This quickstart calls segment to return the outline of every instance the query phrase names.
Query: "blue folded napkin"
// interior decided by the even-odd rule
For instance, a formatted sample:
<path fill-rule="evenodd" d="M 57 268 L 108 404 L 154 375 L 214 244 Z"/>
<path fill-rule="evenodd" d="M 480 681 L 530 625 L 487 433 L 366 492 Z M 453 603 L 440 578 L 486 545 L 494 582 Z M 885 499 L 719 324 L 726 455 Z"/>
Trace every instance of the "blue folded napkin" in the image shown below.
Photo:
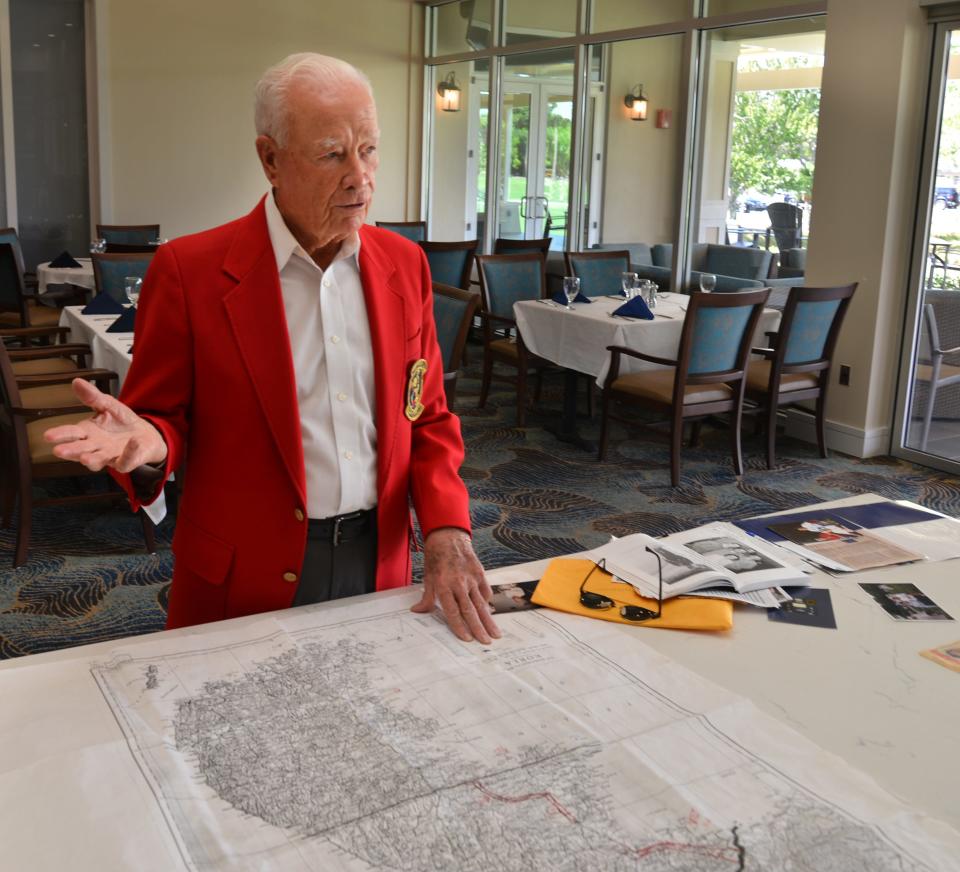
<path fill-rule="evenodd" d="M 616 309 L 613 313 L 614 315 L 649 320 L 653 320 L 654 316 L 647 304 L 641 296 L 635 296 Z"/>
<path fill-rule="evenodd" d="M 80 311 L 85 315 L 94 315 L 121 314 L 125 311 L 123 306 L 106 293 L 93 296 L 93 300 Z"/>
<path fill-rule="evenodd" d="M 55 259 L 50 262 L 49 266 L 53 268 L 80 268 L 82 265 L 71 256 L 68 251 L 62 251 Z"/>
<path fill-rule="evenodd" d="M 134 332 L 136 311 L 134 308 L 129 308 L 124 311 L 122 315 L 107 328 L 106 332 L 123 333 L 130 333 Z"/>
<path fill-rule="evenodd" d="M 568 301 L 563 291 L 561 290 L 554 294 L 552 298 L 553 301 L 561 305 L 566 306 Z M 589 303 L 593 302 L 580 291 L 573 302 L 582 303 Z"/>

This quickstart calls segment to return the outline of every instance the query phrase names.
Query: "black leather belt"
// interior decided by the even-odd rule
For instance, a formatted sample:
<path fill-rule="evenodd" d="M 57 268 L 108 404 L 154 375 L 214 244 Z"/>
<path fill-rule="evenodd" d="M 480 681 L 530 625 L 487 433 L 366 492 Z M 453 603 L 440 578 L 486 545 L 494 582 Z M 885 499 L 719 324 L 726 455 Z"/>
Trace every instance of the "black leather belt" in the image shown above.
<path fill-rule="evenodd" d="M 349 540 L 368 532 L 376 517 L 376 508 L 366 510 L 360 510 L 345 514 L 322 519 L 308 519 L 308 537 L 314 539 L 328 541 L 335 547 L 345 540 Z"/>

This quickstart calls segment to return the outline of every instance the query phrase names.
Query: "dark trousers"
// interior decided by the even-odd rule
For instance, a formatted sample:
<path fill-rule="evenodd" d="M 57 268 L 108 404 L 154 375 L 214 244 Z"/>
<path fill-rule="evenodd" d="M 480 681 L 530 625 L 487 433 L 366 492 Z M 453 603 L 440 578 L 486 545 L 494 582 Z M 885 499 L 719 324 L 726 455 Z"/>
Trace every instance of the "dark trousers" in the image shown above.
<path fill-rule="evenodd" d="M 358 512 L 336 518 L 308 521 L 308 532 L 306 549 L 298 587 L 293 604 L 297 606 L 320 602 L 372 592 L 376 590 L 376 567 L 377 545 L 376 508 L 363 512 Z"/>

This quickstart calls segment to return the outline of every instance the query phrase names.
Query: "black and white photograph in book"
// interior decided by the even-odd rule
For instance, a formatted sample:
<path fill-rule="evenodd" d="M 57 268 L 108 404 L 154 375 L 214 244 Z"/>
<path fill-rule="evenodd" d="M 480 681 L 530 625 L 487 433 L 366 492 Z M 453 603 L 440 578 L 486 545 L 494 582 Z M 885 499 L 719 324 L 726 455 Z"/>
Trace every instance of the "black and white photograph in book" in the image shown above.
<path fill-rule="evenodd" d="M 685 542 L 686 547 L 700 554 L 721 562 L 723 568 L 734 573 L 740 573 L 771 569 L 779 569 L 783 566 L 746 544 L 732 537 L 715 537 L 706 539 Z"/>
<path fill-rule="evenodd" d="M 697 563 L 671 550 L 658 548 L 653 549 L 661 558 L 661 564 L 662 580 L 664 585 L 675 585 L 693 576 L 712 571 L 709 566 Z"/>

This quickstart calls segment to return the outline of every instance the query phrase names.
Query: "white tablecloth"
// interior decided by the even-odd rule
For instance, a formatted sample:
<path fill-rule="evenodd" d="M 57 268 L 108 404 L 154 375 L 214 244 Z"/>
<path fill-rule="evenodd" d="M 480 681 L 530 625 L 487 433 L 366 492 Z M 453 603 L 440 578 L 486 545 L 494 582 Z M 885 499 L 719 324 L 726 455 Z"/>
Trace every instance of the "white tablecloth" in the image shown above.
<path fill-rule="evenodd" d="M 528 349 L 537 355 L 566 368 L 593 375 L 601 387 L 609 367 L 610 353 L 606 350 L 608 345 L 623 345 L 658 357 L 675 358 L 678 350 L 688 296 L 681 294 L 660 294 L 654 321 L 611 317 L 612 313 L 624 300 L 597 296 L 590 304 L 575 304 L 571 312 L 551 302 L 525 301 L 514 304 L 514 313 L 519 330 Z M 779 310 L 765 309 L 761 316 L 754 344 L 765 344 L 764 331 L 776 330 L 780 317 Z M 621 361 L 621 374 L 663 367 L 624 356 Z"/>
<path fill-rule="evenodd" d="M 71 341 L 90 345 L 92 353 L 92 366 L 108 369 L 116 372 L 121 386 L 132 362 L 130 351 L 133 342 L 133 333 L 107 333 L 107 328 L 120 316 L 114 315 L 98 315 L 88 316 L 81 313 L 82 307 L 78 306 L 63 307 L 60 322 L 61 326 L 69 327 L 71 331 Z"/>
<path fill-rule="evenodd" d="M 63 283 L 67 282 L 90 289 L 95 289 L 95 282 L 91 258 L 75 258 L 81 264 L 81 268 L 52 268 L 48 262 L 40 263 L 37 267 L 38 291 L 41 295 L 46 292 L 48 284 Z"/>

